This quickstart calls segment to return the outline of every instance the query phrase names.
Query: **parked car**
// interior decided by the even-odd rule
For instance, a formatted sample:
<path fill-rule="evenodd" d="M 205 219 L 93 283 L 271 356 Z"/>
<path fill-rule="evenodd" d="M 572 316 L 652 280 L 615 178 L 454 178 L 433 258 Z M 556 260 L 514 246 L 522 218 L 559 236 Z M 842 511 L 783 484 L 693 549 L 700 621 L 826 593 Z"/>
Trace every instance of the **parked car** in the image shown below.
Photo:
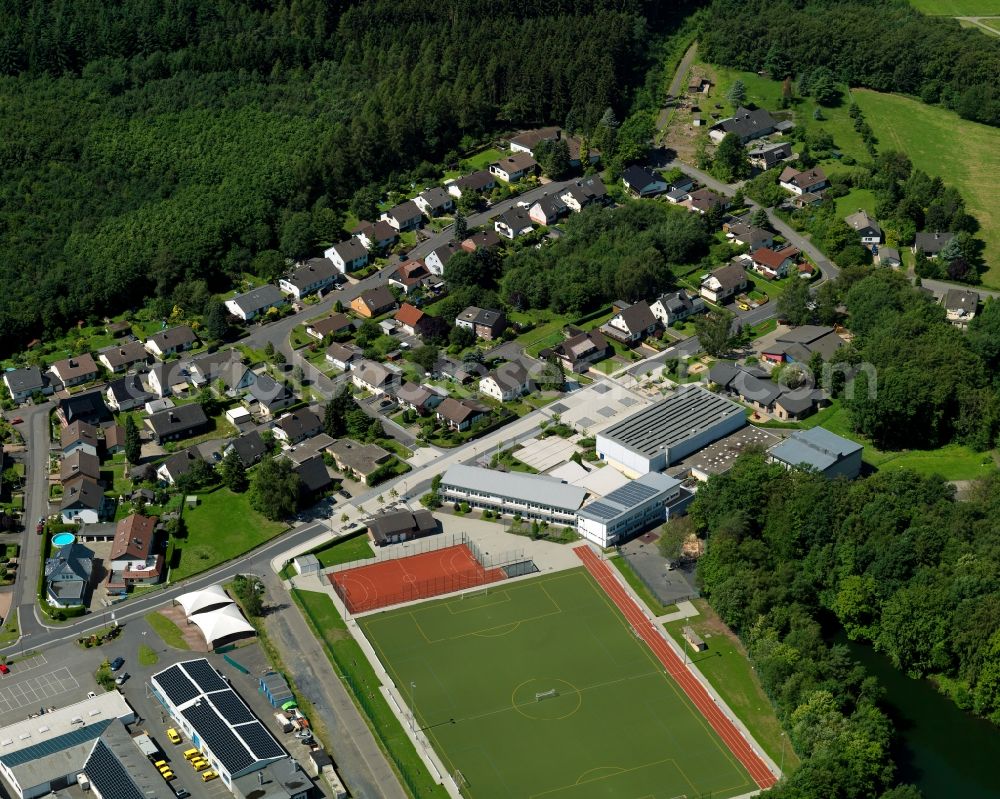
<path fill-rule="evenodd" d="M 130 673 L 124 672 L 117 676 L 114 683 L 118 686 L 122 686 L 130 677 Z"/>
<path fill-rule="evenodd" d="M 5 675 L 9 673 L 10 671 L 9 667 L 6 664 L 0 663 L 0 675 Z"/>
<path fill-rule="evenodd" d="M 169 741 L 173 744 L 179 744 L 183 741 L 180 735 L 174 728 L 170 728 L 166 730 L 166 735 Z"/>
<path fill-rule="evenodd" d="M 345 489 L 342 489 L 337 492 L 342 498 L 347 499 L 351 499 L 352 497 L 351 493 Z"/>
<path fill-rule="evenodd" d="M 111 671 L 115 672 L 121 669 L 124 665 L 125 661 L 123 657 L 119 656 L 114 659 L 110 664 Z"/>
<path fill-rule="evenodd" d="M 19 417 L 14 417 L 11 421 L 12 424 L 21 424 L 24 422 L 23 418 L 18 416 Z"/>
<path fill-rule="evenodd" d="M 187 799 L 191 796 L 190 792 L 183 787 L 178 785 L 174 792 L 177 799 Z"/>

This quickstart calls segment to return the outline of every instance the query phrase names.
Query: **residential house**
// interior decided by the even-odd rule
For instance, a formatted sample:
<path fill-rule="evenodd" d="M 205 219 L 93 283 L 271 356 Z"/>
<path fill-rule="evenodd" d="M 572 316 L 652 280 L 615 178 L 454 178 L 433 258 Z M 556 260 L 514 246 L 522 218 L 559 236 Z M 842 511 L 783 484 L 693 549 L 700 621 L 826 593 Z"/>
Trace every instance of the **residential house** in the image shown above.
<path fill-rule="evenodd" d="M 859 209 L 856 213 L 849 215 L 845 218 L 846 223 L 859 234 L 861 245 L 871 248 L 880 244 L 883 237 L 882 231 L 876 220 L 872 219 L 863 209 Z"/>
<path fill-rule="evenodd" d="M 311 258 L 293 270 L 289 276 L 280 279 L 278 283 L 280 289 L 300 300 L 304 297 L 314 293 L 322 291 L 337 283 L 340 270 L 329 258 Z"/>
<path fill-rule="evenodd" d="M 315 500 L 334 483 L 321 454 L 315 454 L 303 460 L 293 467 L 293 471 L 298 475 L 301 492 L 311 500 Z"/>
<path fill-rule="evenodd" d="M 948 289 L 943 296 L 941 303 L 945 309 L 948 321 L 957 327 L 965 328 L 976 315 L 980 299 L 977 292 L 959 289 Z"/>
<path fill-rule="evenodd" d="M 665 196 L 668 202 L 675 205 L 685 203 L 689 200 L 690 196 L 689 190 L 683 189 L 669 189 Z"/>
<path fill-rule="evenodd" d="M 577 213 L 592 205 L 605 204 L 608 199 L 607 190 L 601 178 L 595 175 L 577 181 L 564 189 L 560 197 L 567 208 Z"/>
<path fill-rule="evenodd" d="M 953 237 L 954 233 L 937 231 L 933 232 L 926 231 L 916 233 L 914 243 L 912 250 L 915 255 L 922 252 L 926 258 L 937 258 L 944 247 Z"/>
<path fill-rule="evenodd" d="M 489 408 L 475 401 L 466 399 L 456 399 L 449 396 L 439 404 L 436 410 L 436 418 L 445 424 L 451 429 L 459 431 L 466 431 L 479 421 L 487 417 L 489 413 Z"/>
<path fill-rule="evenodd" d="M 146 375 L 145 383 L 150 393 L 159 398 L 167 397 L 172 391 L 169 376 L 169 365 L 156 361 L 150 368 Z"/>
<path fill-rule="evenodd" d="M 85 393 L 78 394 L 62 399 L 58 403 L 56 412 L 61 424 L 65 425 L 80 421 L 95 425 L 111 420 L 112 414 L 105 403 L 103 393 L 99 388 Z"/>
<path fill-rule="evenodd" d="M 800 171 L 790 166 L 784 169 L 779 177 L 779 185 L 788 191 L 796 195 L 814 194 L 818 196 L 829 186 L 829 182 L 823 170 L 818 167 L 806 170 Z"/>
<path fill-rule="evenodd" d="M 100 460 L 96 455 L 81 448 L 74 451 L 62 459 L 60 466 L 60 482 L 63 483 L 81 476 L 86 477 L 100 484 Z"/>
<path fill-rule="evenodd" d="M 44 573 L 46 588 L 46 601 L 52 606 L 62 608 L 85 607 L 89 601 L 93 571 L 93 563 L 94 553 L 82 544 L 73 542 L 57 549 L 52 556 L 45 560 Z"/>
<path fill-rule="evenodd" d="M 110 322 L 106 327 L 106 332 L 114 338 L 121 338 L 132 333 L 133 331 L 131 323 L 124 321 Z"/>
<path fill-rule="evenodd" d="M 376 514 L 367 520 L 368 534 L 372 543 L 379 546 L 404 542 L 436 533 L 439 529 L 439 524 L 430 511 L 423 509 L 412 511 L 408 509 L 402 509 Z"/>
<path fill-rule="evenodd" d="M 460 198 L 466 194 L 481 194 L 493 190 L 496 186 L 496 178 L 487 170 L 479 170 L 446 183 L 447 189 L 450 195 L 456 198 Z"/>
<path fill-rule="evenodd" d="M 536 174 L 539 165 L 529 153 L 522 151 L 516 151 L 511 155 L 489 165 L 489 170 L 491 174 L 509 183 L 518 181 L 528 176 Z"/>
<path fill-rule="evenodd" d="M 822 194 L 810 192 L 806 192 L 791 198 L 791 206 L 795 209 L 802 209 L 816 206 L 821 204 L 823 200 Z"/>
<path fill-rule="evenodd" d="M 791 435 L 770 448 L 767 457 L 768 462 L 781 465 L 788 469 L 804 467 L 830 478 L 841 477 L 852 479 L 858 476 L 862 467 L 863 449 L 861 445 L 837 435 L 819 426 L 810 429 L 794 431 Z"/>
<path fill-rule="evenodd" d="M 349 239 L 336 243 L 324 251 L 324 257 L 332 263 L 338 272 L 346 274 L 362 268 L 369 263 L 369 250 L 358 236 L 353 236 Z"/>
<path fill-rule="evenodd" d="M 256 430 L 252 430 L 230 441 L 223 451 L 224 455 L 228 455 L 230 451 L 234 451 L 244 467 L 248 468 L 259 462 L 268 449 L 260 433 Z"/>
<path fill-rule="evenodd" d="M 388 278 L 389 284 L 396 286 L 407 295 L 422 287 L 425 281 L 431 274 L 422 261 L 411 259 L 400 264 L 397 268 Z"/>
<path fill-rule="evenodd" d="M 772 341 L 761 348 L 760 353 L 761 360 L 774 363 L 795 362 L 807 364 L 814 354 L 818 353 L 826 361 L 830 359 L 841 345 L 845 343 L 832 327 L 812 325 L 801 325 L 777 334 Z"/>
<path fill-rule="evenodd" d="M 751 252 L 758 249 L 772 247 L 774 242 L 774 234 L 766 229 L 742 223 L 736 223 L 728 226 L 728 235 L 734 243 L 748 247 Z"/>
<path fill-rule="evenodd" d="M 743 367 L 728 361 L 717 361 L 709 370 L 709 380 L 721 390 L 737 398 L 755 410 L 772 415 L 782 421 L 797 421 L 805 418 L 829 403 L 829 397 L 822 390 L 807 386 L 795 388 L 772 381 L 767 371 L 756 367 Z"/>
<path fill-rule="evenodd" d="M 702 281 L 700 285 L 700 294 L 705 300 L 717 304 L 723 304 L 738 293 L 746 289 L 747 285 L 747 278 L 745 270 L 741 263 L 734 261 L 709 273 Z"/>
<path fill-rule="evenodd" d="M 689 192 L 694 190 L 695 186 L 695 182 L 689 175 L 682 174 L 670 182 L 668 186 L 668 191 L 674 191 Z"/>
<path fill-rule="evenodd" d="M 298 445 L 284 451 L 283 455 L 293 463 L 297 465 L 302 463 L 316 455 L 320 455 L 334 443 L 335 439 L 324 432 L 320 432 L 310 437 Z"/>
<path fill-rule="evenodd" d="M 546 359 L 555 355 L 567 368 L 576 373 L 586 372 L 592 364 L 605 359 L 613 354 L 613 349 L 603 334 L 597 330 L 579 332 L 571 336 L 551 349 L 542 350 L 539 356 Z"/>
<path fill-rule="evenodd" d="M 649 306 L 654 317 L 665 327 L 672 325 L 676 322 L 682 321 L 695 314 L 706 311 L 706 305 L 700 296 L 690 294 L 687 290 L 682 289 L 678 291 L 662 295 Z"/>
<path fill-rule="evenodd" d="M 502 364 L 480 380 L 479 392 L 500 402 L 507 402 L 518 398 L 528 393 L 532 390 L 534 383 L 528 371 L 523 364 L 517 361 L 510 361 Z"/>
<path fill-rule="evenodd" d="M 354 385 L 378 396 L 390 393 L 399 382 L 401 373 L 399 369 L 387 364 L 383 364 L 367 359 L 361 358 L 354 363 L 351 369 L 351 378 Z"/>
<path fill-rule="evenodd" d="M 514 239 L 520 236 L 525 235 L 533 231 L 534 225 L 527 211 L 521 207 L 514 206 L 498 216 L 494 222 L 494 228 L 499 235 L 509 239 Z"/>
<path fill-rule="evenodd" d="M 282 416 L 277 421 L 274 427 L 274 437 L 290 446 L 295 445 L 320 433 L 323 428 L 323 421 L 312 409 L 302 409 Z"/>
<path fill-rule="evenodd" d="M 414 198 L 414 202 L 421 211 L 430 219 L 450 212 L 454 209 L 454 199 L 444 187 L 437 186 L 425 190 Z"/>
<path fill-rule="evenodd" d="M 112 592 L 127 592 L 128 588 L 135 585 L 151 585 L 159 582 L 164 573 L 164 556 L 156 552 L 156 518 L 137 514 L 132 514 L 117 522 L 109 557 L 108 572 L 108 589 Z"/>
<path fill-rule="evenodd" d="M 244 396 L 243 403 L 249 409 L 265 420 L 273 418 L 279 413 L 297 402 L 297 398 L 288 386 L 275 380 L 265 373 L 256 376 L 248 391 Z"/>
<path fill-rule="evenodd" d="M 159 331 L 148 338 L 145 343 L 145 349 L 158 358 L 162 359 L 174 354 L 191 349 L 198 343 L 198 339 L 193 330 L 187 324 Z"/>
<path fill-rule="evenodd" d="M 405 409 L 411 410 L 422 416 L 433 410 L 447 397 L 447 393 L 440 388 L 408 382 L 404 382 L 394 390 L 393 395 L 398 404 Z"/>
<path fill-rule="evenodd" d="M 880 265 L 888 267 L 897 268 L 901 266 L 901 260 L 899 250 L 895 248 L 883 247 L 878 247 L 877 259 Z"/>
<path fill-rule="evenodd" d="M 37 392 L 47 396 L 53 392 L 53 387 L 49 383 L 47 376 L 37 367 L 32 366 L 4 372 L 3 380 L 13 400 L 17 403 L 22 403 L 31 398 Z"/>
<path fill-rule="evenodd" d="M 154 440 L 158 443 L 176 440 L 196 435 L 208 429 L 210 422 L 200 404 L 196 403 L 179 406 L 159 412 L 148 417 L 144 420 L 146 425 L 152 433 Z"/>
<path fill-rule="evenodd" d="M 96 457 L 98 453 L 99 440 L 97 427 L 82 421 L 74 421 L 60 430 L 60 446 L 64 457 L 68 457 L 77 451 L 85 452 Z"/>
<path fill-rule="evenodd" d="M 707 188 L 703 188 L 690 193 L 684 203 L 692 212 L 696 212 L 703 215 L 715 208 L 720 208 L 725 209 L 728 205 L 728 200 L 721 195 Z"/>
<path fill-rule="evenodd" d="M 222 350 L 217 352 L 204 354 L 183 364 L 187 372 L 188 381 L 192 387 L 199 390 L 221 383 L 228 394 L 234 396 L 252 384 L 256 377 L 237 350 Z"/>
<path fill-rule="evenodd" d="M 461 242 L 461 247 L 465 252 L 472 253 L 479 249 L 491 250 L 501 245 L 501 239 L 495 230 L 487 228 L 487 229 L 474 233 Z"/>
<path fill-rule="evenodd" d="M 565 133 L 559 127 L 546 127 L 522 132 L 510 138 L 508 143 L 513 153 L 524 152 L 534 157 L 538 144 L 544 141 L 554 141 L 565 139 L 569 153 L 569 166 L 576 169 L 581 166 L 583 159 L 581 148 L 582 143 L 579 138 Z M 586 159 L 591 165 L 600 160 L 600 152 L 591 148 L 586 155 Z"/>
<path fill-rule="evenodd" d="M 189 473 L 196 462 L 203 459 L 196 447 L 192 446 L 171 455 L 156 468 L 156 475 L 158 479 L 170 485 L 175 485 L 180 478 Z"/>
<path fill-rule="evenodd" d="M 97 378 L 98 374 L 98 367 L 92 356 L 88 352 L 78 356 L 57 361 L 51 365 L 50 370 L 58 382 L 67 388 L 87 383 Z"/>
<path fill-rule="evenodd" d="M 709 78 L 701 76 L 695 76 L 693 75 L 689 81 L 687 88 L 687 94 L 700 94 L 707 93 L 712 84 Z"/>
<path fill-rule="evenodd" d="M 343 473 L 353 473 L 363 480 L 391 458 L 392 453 L 374 444 L 363 444 L 348 438 L 343 438 L 338 440 L 326 449 L 333 457 L 337 467 Z"/>
<path fill-rule="evenodd" d="M 658 322 L 647 302 L 643 300 L 634 304 L 628 305 L 617 312 L 600 329 L 604 335 L 622 343 L 631 345 L 641 341 L 656 330 Z"/>
<path fill-rule="evenodd" d="M 799 252 L 798 248 L 788 245 L 777 251 L 769 248 L 761 248 L 752 252 L 750 256 L 751 269 L 769 279 L 783 278 L 787 276 L 790 268 L 794 265 Z"/>
<path fill-rule="evenodd" d="M 252 321 L 266 314 L 270 311 L 287 305 L 288 301 L 284 294 L 275 286 L 271 284 L 267 284 L 238 295 L 224 302 L 229 313 L 246 322 Z"/>
<path fill-rule="evenodd" d="M 352 369 L 355 362 L 362 358 L 363 352 L 360 348 L 355 345 L 348 343 L 344 344 L 336 343 L 332 343 L 327 349 L 325 355 L 325 360 L 331 365 L 342 372 L 348 371 Z"/>
<path fill-rule="evenodd" d="M 95 524 L 104 520 L 109 515 L 113 505 L 112 501 L 105 496 L 103 489 L 97 481 L 82 475 L 64 483 L 62 500 L 60 506 L 60 515 L 63 523 Z"/>
<path fill-rule="evenodd" d="M 741 144 L 766 136 L 776 131 L 777 122 L 767 110 L 762 108 L 751 110 L 741 107 L 735 111 L 733 116 L 719 121 L 709 128 L 709 137 L 713 143 L 718 144 L 729 134 L 735 135 L 739 140 Z"/>
<path fill-rule="evenodd" d="M 424 264 L 431 273 L 439 276 L 443 275 L 446 265 L 453 255 L 461 250 L 460 245 L 454 241 L 450 241 L 445 244 L 434 249 L 424 258 Z"/>
<path fill-rule="evenodd" d="M 350 306 L 359 315 L 366 318 L 373 318 L 389 311 L 396 307 L 396 298 L 386 285 L 381 285 L 365 291 L 351 301 Z"/>
<path fill-rule="evenodd" d="M 663 178 L 646 167 L 633 165 L 625 169 L 622 178 L 623 183 L 628 191 L 636 197 L 648 197 L 667 192 L 668 184 Z"/>
<path fill-rule="evenodd" d="M 351 231 L 367 250 L 377 252 L 383 252 L 395 244 L 399 236 L 399 232 L 384 220 L 379 220 L 373 223 L 369 222 L 363 222 Z"/>
<path fill-rule="evenodd" d="M 560 196 L 553 194 L 549 194 L 542 197 L 531 206 L 529 210 L 529 219 L 537 224 L 547 226 L 552 225 L 568 212 L 567 206 Z"/>
<path fill-rule="evenodd" d="M 399 323 L 401 329 L 404 334 L 412 336 L 420 336 L 426 331 L 428 323 L 427 315 L 421 310 L 413 305 L 404 302 L 394 316 L 395 321 Z"/>
<path fill-rule="evenodd" d="M 112 424 L 103 428 L 105 437 L 105 452 L 109 457 L 124 451 L 125 441 L 125 435 L 124 428 L 118 424 Z"/>
<path fill-rule="evenodd" d="M 775 143 L 763 142 L 748 149 L 747 156 L 751 165 L 762 170 L 769 169 L 792 156 L 792 150 L 790 142 L 779 142 Z"/>
<path fill-rule="evenodd" d="M 396 230 L 401 232 L 417 229 L 422 223 L 423 219 L 421 210 L 413 200 L 408 200 L 395 206 L 380 216 L 381 220 L 385 221 Z"/>
<path fill-rule="evenodd" d="M 456 325 L 472 331 L 479 339 L 492 340 L 500 336 L 506 327 L 507 321 L 504 313 L 498 310 L 480 308 L 473 306 L 469 306 L 458 315 L 455 320 Z"/>
<path fill-rule="evenodd" d="M 144 406 L 146 402 L 153 398 L 144 388 L 138 375 L 130 375 L 109 383 L 105 391 L 108 406 L 115 412 L 123 412 Z"/>
<path fill-rule="evenodd" d="M 136 365 L 145 364 L 149 355 L 143 343 L 137 340 L 132 340 L 104 348 L 98 352 L 98 361 L 112 373 L 120 373 Z"/>
<path fill-rule="evenodd" d="M 344 333 L 350 333 L 354 328 L 352 320 L 343 313 L 334 313 L 329 316 L 310 323 L 306 326 L 306 333 L 316 339 L 322 340 L 329 335 L 336 335 Z"/>

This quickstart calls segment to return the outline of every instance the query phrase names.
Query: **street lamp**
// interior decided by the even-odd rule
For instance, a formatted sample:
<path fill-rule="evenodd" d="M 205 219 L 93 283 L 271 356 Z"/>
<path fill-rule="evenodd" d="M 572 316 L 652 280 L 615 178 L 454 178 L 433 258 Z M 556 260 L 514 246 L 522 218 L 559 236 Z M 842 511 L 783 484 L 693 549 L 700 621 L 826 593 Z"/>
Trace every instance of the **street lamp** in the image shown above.
<path fill-rule="evenodd" d="M 415 695 L 416 685 L 415 681 L 411 681 L 410 685 L 411 689 L 411 731 L 416 732 L 416 724 L 415 715 L 416 711 L 415 702 Z"/>

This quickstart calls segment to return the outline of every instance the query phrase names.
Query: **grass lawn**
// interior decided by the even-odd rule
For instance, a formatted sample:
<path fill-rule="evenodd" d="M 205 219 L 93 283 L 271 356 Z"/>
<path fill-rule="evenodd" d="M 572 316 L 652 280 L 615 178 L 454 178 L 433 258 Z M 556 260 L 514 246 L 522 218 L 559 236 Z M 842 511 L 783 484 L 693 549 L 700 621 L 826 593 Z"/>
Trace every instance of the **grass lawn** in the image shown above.
<path fill-rule="evenodd" d="M 187 537 L 176 542 L 180 558 L 179 564 L 170 569 L 170 580 L 177 581 L 242 555 L 287 529 L 285 524 L 268 520 L 251 508 L 247 494 L 236 494 L 223 487 L 210 493 L 199 494 L 199 503 L 195 508 L 184 508 L 183 517 L 187 527 Z"/>
<path fill-rule="evenodd" d="M 568 317 L 548 311 L 512 312 L 509 316 L 511 321 L 521 324 L 536 324 L 533 328 L 517 337 L 516 341 L 523 346 L 528 354 L 536 357 L 541 349 L 559 344 L 564 338 L 561 330 L 571 321 Z"/>
<path fill-rule="evenodd" d="M 949 16 L 981 16 L 992 15 L 1000 13 L 1000 5 L 994 0 L 910 0 L 910 5 L 926 15 Z"/>
<path fill-rule="evenodd" d="M 915 166 L 957 188 L 965 199 L 969 210 L 980 222 L 981 228 L 978 234 L 986 244 L 984 256 L 990 269 L 982 274 L 983 284 L 995 288 L 1000 287 L 1000 193 L 996 188 L 996 176 L 1000 174 L 1000 129 L 961 119 L 953 112 L 898 95 L 857 90 L 855 99 L 878 138 L 882 150 L 896 148 L 906 152 Z"/>
<path fill-rule="evenodd" d="M 323 645 L 334 670 L 350 690 L 390 761 L 403 778 L 402 782 L 410 795 L 422 799 L 447 799 L 448 792 L 434 782 L 399 721 L 378 689 L 381 683 L 357 642 L 352 638 L 329 596 L 318 592 L 294 590 L 290 594 L 317 638 Z"/>
<path fill-rule="evenodd" d="M 318 559 L 323 567 L 328 567 L 358 560 L 369 559 L 375 557 L 365 533 L 350 538 L 337 541 L 312 552 Z"/>
<path fill-rule="evenodd" d="M 693 601 L 701 614 L 698 618 L 666 623 L 665 628 L 680 645 L 685 646 L 681 633 L 683 627 L 689 625 L 708 643 L 708 651 L 689 654 L 699 669 L 773 760 L 788 771 L 793 770 L 799 761 L 787 737 L 783 734 L 773 708 L 762 689 L 741 642 L 721 621 L 705 600 L 697 599 Z"/>
<path fill-rule="evenodd" d="M 184 638 L 181 630 L 169 619 L 157 612 L 151 612 L 145 616 L 145 620 L 159 637 L 169 646 L 182 650 L 187 650 L 190 648 Z"/>
<path fill-rule="evenodd" d="M 629 585 L 646 605 L 655 617 L 676 611 L 678 606 L 674 605 L 664 606 L 642 581 L 625 558 L 617 555 L 611 557 L 610 561 Z"/>
<path fill-rule="evenodd" d="M 491 588 L 486 595 L 458 597 L 366 616 L 357 620 L 396 683 L 413 706 L 417 724 L 423 727 L 450 772 L 460 771 L 470 795 L 482 799 L 540 796 L 574 799 L 602 796 L 643 797 L 710 796 L 723 799 L 757 790 L 748 774 L 729 752 L 587 572 L 581 568 Z"/>
<path fill-rule="evenodd" d="M 871 190 L 865 189 L 855 188 L 842 197 L 836 198 L 835 203 L 836 211 L 839 218 L 855 213 L 860 209 L 866 211 L 870 216 L 875 217 L 875 195 Z"/>
<path fill-rule="evenodd" d="M 137 658 L 140 665 L 147 666 L 153 666 L 157 664 L 159 660 L 159 658 L 155 650 L 147 645 L 143 644 L 138 647 Z"/>
<path fill-rule="evenodd" d="M 485 169 L 491 164 L 508 155 L 510 153 L 493 148 L 489 148 L 470 157 L 461 160 L 460 164 L 464 173 Z"/>

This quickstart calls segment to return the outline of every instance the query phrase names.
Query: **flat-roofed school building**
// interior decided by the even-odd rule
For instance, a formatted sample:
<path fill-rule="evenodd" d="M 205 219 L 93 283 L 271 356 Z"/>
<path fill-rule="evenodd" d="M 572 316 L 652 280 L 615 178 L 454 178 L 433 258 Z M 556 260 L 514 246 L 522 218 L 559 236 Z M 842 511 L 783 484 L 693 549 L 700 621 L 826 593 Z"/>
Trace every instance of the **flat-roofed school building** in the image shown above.
<path fill-rule="evenodd" d="M 630 476 L 636 477 L 651 472 L 657 472 L 747 424 L 745 409 L 733 401 L 697 386 L 687 386 L 679 389 L 672 395 L 631 415 L 596 435 L 596 450 L 601 459 L 615 466 Z"/>
<path fill-rule="evenodd" d="M 520 516 L 525 519 L 561 524 L 575 525 L 578 511 L 587 493 L 585 489 L 545 475 L 535 475 L 513 472 L 508 473 L 458 464 L 448 468 L 443 477 L 440 490 L 444 501 L 465 502 L 471 507 L 490 510 L 503 514 Z"/>
<path fill-rule="evenodd" d="M 669 516 L 669 505 L 680 497 L 681 481 L 662 473 L 650 472 L 628 483 L 581 508 L 578 515 L 578 532 L 584 538 L 602 547 L 607 547 L 622 543 L 655 525 L 663 523 Z"/>

